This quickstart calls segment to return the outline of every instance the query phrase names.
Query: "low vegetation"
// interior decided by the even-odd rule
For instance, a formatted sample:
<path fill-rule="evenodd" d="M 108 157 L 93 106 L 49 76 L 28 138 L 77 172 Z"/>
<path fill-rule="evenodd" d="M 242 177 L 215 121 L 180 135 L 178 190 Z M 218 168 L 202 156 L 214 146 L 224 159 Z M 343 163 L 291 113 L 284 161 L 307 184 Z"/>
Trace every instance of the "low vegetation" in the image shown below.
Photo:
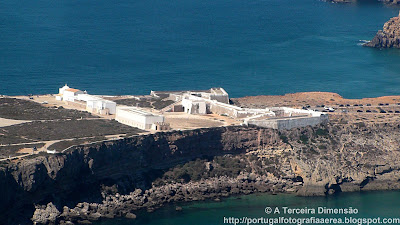
<path fill-rule="evenodd" d="M 95 137 L 108 135 L 121 134 L 133 135 L 142 131 L 136 128 L 121 124 L 116 121 L 100 119 L 95 119 L 93 120 L 71 120 L 49 121 L 38 121 L 0 128 L 0 144 L 8 144 L 26 142 L 44 141 L 88 137 Z"/>
<path fill-rule="evenodd" d="M 179 182 L 185 183 L 191 181 L 196 181 L 213 177 L 227 176 L 230 177 L 237 177 L 242 172 L 250 172 L 257 171 L 257 173 L 266 175 L 268 172 L 278 176 L 282 174 L 276 167 L 276 162 L 272 159 L 261 158 L 251 155 L 237 155 L 235 156 L 229 155 L 217 156 L 211 159 L 197 159 L 174 167 L 165 172 L 159 173 L 159 177 L 152 183 L 157 186 L 168 183 Z"/>
<path fill-rule="evenodd" d="M 18 155 L 17 152 L 19 150 L 25 148 L 32 148 L 32 150 L 35 146 L 38 149 L 44 146 L 44 143 L 39 143 L 35 144 L 18 145 L 0 146 L 0 158 L 6 158 L 10 156 L 13 156 Z"/>
<path fill-rule="evenodd" d="M 21 120 L 45 120 L 68 119 L 91 118 L 96 118 L 92 115 L 90 113 L 77 110 L 66 109 L 62 107 L 46 107 L 38 103 L 26 100 L 17 99 L 13 98 L 0 98 L 0 117 L 3 118 Z"/>
<path fill-rule="evenodd" d="M 57 142 L 53 144 L 48 147 L 49 150 L 55 150 L 59 152 L 72 146 L 85 144 L 98 141 L 104 140 L 107 139 L 103 136 L 99 136 L 99 137 L 88 138 L 82 139 L 76 139 L 67 141 L 63 141 Z"/>

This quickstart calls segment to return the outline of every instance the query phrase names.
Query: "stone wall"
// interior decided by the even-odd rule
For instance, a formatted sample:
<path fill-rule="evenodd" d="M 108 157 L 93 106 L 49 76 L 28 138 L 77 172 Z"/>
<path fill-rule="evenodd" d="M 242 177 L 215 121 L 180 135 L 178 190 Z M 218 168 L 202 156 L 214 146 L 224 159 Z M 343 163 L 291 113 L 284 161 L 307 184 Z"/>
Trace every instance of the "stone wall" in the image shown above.
<path fill-rule="evenodd" d="M 247 125 L 256 125 L 254 126 L 269 128 L 281 130 L 289 130 L 293 128 L 297 128 L 309 126 L 314 126 L 319 124 L 329 122 L 328 115 L 324 114 L 320 115 L 322 116 L 316 117 L 298 117 L 296 118 L 278 119 L 254 120 L 245 121 Z"/>

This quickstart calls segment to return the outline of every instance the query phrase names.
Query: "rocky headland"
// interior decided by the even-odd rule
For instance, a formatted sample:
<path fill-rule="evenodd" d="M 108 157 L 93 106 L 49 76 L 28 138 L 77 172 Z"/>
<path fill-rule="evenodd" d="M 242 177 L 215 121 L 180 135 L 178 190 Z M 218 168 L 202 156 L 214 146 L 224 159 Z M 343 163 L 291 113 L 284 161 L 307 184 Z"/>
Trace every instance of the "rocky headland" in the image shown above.
<path fill-rule="evenodd" d="M 381 48 L 400 48 L 400 13 L 399 16 L 391 18 L 389 21 L 384 24 L 383 29 L 384 30 L 379 30 L 375 36 L 371 41 L 364 44 L 364 46 L 368 47 Z"/>
<path fill-rule="evenodd" d="M 0 220 L 6 224 L 55 224 L 79 224 L 101 219 L 122 216 L 135 219 L 135 211 L 142 209 L 150 212 L 170 202 L 193 201 L 208 199 L 218 199 L 229 195 L 262 192 L 278 193 L 282 192 L 295 193 L 301 196 L 323 196 L 343 192 L 371 190 L 383 190 L 400 189 L 400 153 L 399 149 L 400 131 L 400 122 L 377 123 L 350 122 L 343 117 L 339 117 L 324 125 L 281 131 L 252 127 L 233 126 L 169 132 L 138 136 L 124 139 L 77 147 L 59 155 L 46 155 L 2 165 L 0 169 Z"/>

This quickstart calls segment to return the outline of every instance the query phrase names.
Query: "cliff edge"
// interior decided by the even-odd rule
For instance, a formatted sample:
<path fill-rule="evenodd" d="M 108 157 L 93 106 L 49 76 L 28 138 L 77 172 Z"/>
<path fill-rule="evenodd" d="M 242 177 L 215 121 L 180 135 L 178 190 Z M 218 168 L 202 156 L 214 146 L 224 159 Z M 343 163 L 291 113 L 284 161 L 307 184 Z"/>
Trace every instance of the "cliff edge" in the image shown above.
<path fill-rule="evenodd" d="M 391 18 L 389 21 L 384 24 L 383 29 L 384 30 L 379 30 L 374 38 L 369 42 L 364 44 L 364 46 L 368 47 L 381 48 L 400 48 L 400 14 L 399 12 L 399 16 Z"/>
<path fill-rule="evenodd" d="M 329 124 L 281 131 L 263 128 L 238 126 L 207 128 L 184 131 L 175 131 L 138 136 L 77 147 L 62 154 L 44 155 L 7 164 L 0 165 L 0 220 L 2 224 L 67 224 L 99 220 L 103 218 L 132 217 L 137 210 L 143 209 L 150 212 L 170 202 L 194 201 L 218 198 L 236 194 L 247 194 L 259 192 L 277 192 L 296 193 L 302 196 L 323 196 L 341 192 L 400 189 L 400 140 L 400 122 L 350 122 L 348 116 L 333 118 Z"/>

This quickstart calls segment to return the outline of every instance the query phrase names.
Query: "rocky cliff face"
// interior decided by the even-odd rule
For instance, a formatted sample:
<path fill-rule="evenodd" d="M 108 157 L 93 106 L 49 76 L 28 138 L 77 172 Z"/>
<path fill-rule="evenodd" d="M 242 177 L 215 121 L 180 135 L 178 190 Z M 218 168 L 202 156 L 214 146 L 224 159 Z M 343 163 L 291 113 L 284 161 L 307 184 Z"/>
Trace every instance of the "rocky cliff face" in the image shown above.
<path fill-rule="evenodd" d="M 384 24 L 383 29 L 384 30 L 379 30 L 376 35 L 371 41 L 364 44 L 364 46 L 378 48 L 400 48 L 400 14 L 398 17 L 394 17 Z"/>
<path fill-rule="evenodd" d="M 127 192 L 139 188 L 146 191 L 151 185 L 152 171 L 167 169 L 181 163 L 189 161 L 199 157 L 205 157 L 228 154 L 236 154 L 243 153 L 258 146 L 257 140 L 259 133 L 259 129 L 236 127 L 220 127 L 222 128 L 202 129 L 187 131 L 180 131 L 141 136 L 89 146 L 79 147 L 63 155 L 54 155 L 42 156 L 26 160 L 0 168 L 0 221 L 6 221 L 13 218 L 9 214 L 19 212 L 18 210 L 28 205 L 33 207 L 33 203 L 53 202 L 58 205 L 75 204 L 74 200 L 79 201 L 85 200 L 92 201 L 101 199 L 100 186 L 117 184 L 120 193 Z M 279 136 L 274 131 L 268 131 L 263 134 L 270 140 L 269 144 L 275 144 L 280 141 Z"/>
<path fill-rule="evenodd" d="M 185 131 L 179 131 L 134 137 L 95 145 L 78 147 L 62 155 L 49 155 L 23 161 L 3 167 L 0 171 L 0 220 L 8 224 L 16 224 L 17 219 L 29 218 L 42 223 L 98 219 L 102 217 L 127 216 L 131 217 L 134 210 L 144 208 L 152 210 L 168 202 L 201 200 L 234 194 L 260 192 L 294 192 L 305 196 L 324 195 L 347 191 L 400 189 L 400 144 L 400 124 L 348 124 L 340 122 L 337 123 L 278 132 L 274 130 L 251 127 L 223 127 Z M 183 170 L 178 165 L 193 162 L 197 157 L 205 160 L 194 164 L 205 171 L 196 174 L 197 180 L 185 173 L 182 180 L 169 180 L 163 183 L 175 170 L 165 173 L 172 168 L 179 167 L 178 172 Z M 239 167 L 226 171 L 221 169 L 235 166 L 223 158 L 217 162 L 212 157 L 228 155 L 238 162 Z M 221 173 L 213 173 L 220 168 Z M 186 170 L 191 171 L 189 165 Z"/>

